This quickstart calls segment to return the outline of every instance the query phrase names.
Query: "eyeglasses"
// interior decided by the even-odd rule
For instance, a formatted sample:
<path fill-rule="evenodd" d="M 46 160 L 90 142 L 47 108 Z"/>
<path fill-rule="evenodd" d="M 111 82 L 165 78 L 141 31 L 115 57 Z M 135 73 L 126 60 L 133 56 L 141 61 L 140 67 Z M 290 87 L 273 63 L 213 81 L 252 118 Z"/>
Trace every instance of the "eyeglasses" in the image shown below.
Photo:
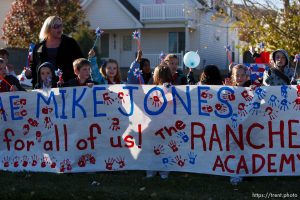
<path fill-rule="evenodd" d="M 62 25 L 64 24 L 54 24 L 53 27 L 54 29 L 58 29 L 64 26 Z"/>

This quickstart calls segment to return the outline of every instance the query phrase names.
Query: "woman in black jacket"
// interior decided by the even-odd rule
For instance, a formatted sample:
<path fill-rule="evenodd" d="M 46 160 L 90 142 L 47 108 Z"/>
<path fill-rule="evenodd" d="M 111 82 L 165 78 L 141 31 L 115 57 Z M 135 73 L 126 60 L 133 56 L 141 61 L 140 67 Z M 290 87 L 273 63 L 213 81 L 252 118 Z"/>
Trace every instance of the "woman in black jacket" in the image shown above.
<path fill-rule="evenodd" d="M 83 55 L 77 43 L 74 39 L 67 36 L 63 34 L 63 29 L 62 18 L 55 16 L 49 16 L 45 21 L 41 29 L 39 36 L 41 42 L 35 46 L 32 57 L 31 70 L 26 70 L 26 78 L 32 78 L 32 85 L 35 86 L 37 82 L 37 74 L 38 66 L 45 62 L 49 62 L 53 64 L 56 71 L 58 68 L 63 71 L 62 77 L 64 81 L 68 81 L 76 77 L 73 69 L 72 62 L 78 58 L 82 58 Z"/>

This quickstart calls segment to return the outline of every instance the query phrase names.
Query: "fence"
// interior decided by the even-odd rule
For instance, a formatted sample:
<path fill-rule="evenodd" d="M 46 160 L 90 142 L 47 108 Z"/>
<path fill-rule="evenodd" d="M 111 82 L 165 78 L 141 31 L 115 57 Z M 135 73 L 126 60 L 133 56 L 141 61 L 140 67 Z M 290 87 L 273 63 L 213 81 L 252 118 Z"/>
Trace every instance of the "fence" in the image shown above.
<path fill-rule="evenodd" d="M 145 53 L 144 52 L 143 57 L 149 59 L 150 61 L 151 68 L 155 68 L 159 63 L 160 65 L 161 60 L 160 59 L 160 54 L 149 54 Z M 183 68 L 183 56 L 184 56 L 183 52 L 179 53 L 172 53 L 175 54 L 178 58 L 178 64 L 179 68 Z M 167 56 L 167 53 L 166 54 Z"/>

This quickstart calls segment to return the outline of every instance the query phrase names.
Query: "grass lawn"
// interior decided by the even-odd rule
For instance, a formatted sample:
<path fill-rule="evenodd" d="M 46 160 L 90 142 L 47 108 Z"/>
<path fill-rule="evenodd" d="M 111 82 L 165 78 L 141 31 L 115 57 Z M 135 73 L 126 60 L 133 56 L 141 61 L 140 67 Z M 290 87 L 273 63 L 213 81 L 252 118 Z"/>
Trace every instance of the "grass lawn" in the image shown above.
<path fill-rule="evenodd" d="M 250 181 L 245 181 L 237 186 L 232 186 L 229 182 L 229 177 L 183 173 L 178 173 L 172 172 L 168 180 L 161 180 L 159 176 L 147 179 L 144 178 L 146 172 L 140 171 L 107 172 L 95 173 L 61 174 L 41 173 L 31 173 L 25 172 L 19 173 L 15 173 L 0 171 L 0 183 L 1 187 L 0 194 L 0 199 L 23 199 L 63 199 L 67 200 L 72 199 L 149 199 L 204 199 L 208 200 L 223 199 L 254 199 L 251 193 L 265 193 L 269 192 L 274 193 L 293 193 L 298 195 L 298 198 L 285 198 L 288 199 L 300 199 L 300 186 L 299 188 L 300 177 L 255 177 Z"/>

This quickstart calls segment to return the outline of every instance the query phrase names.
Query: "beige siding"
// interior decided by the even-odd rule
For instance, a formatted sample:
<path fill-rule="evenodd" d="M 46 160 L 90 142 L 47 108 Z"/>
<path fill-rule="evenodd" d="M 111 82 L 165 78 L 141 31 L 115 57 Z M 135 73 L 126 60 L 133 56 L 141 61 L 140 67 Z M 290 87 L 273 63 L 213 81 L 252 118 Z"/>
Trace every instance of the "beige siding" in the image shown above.
<path fill-rule="evenodd" d="M 201 58 L 201 67 L 205 66 L 203 65 L 213 64 L 217 65 L 220 69 L 228 69 L 227 62 L 227 54 L 225 50 L 224 46 L 226 46 L 228 40 L 228 44 L 231 45 L 229 38 L 229 29 L 227 28 L 227 24 L 223 22 L 223 18 L 216 21 L 212 21 L 211 18 L 211 14 L 207 14 L 203 16 L 202 16 L 200 24 L 200 48 L 199 50 Z"/>
<path fill-rule="evenodd" d="M 146 29 L 142 30 L 142 47 L 144 52 L 153 54 L 155 53 L 160 54 L 161 51 L 168 52 L 168 33 L 171 32 L 184 32 L 184 28 L 170 28 L 166 29 Z"/>
<path fill-rule="evenodd" d="M 85 11 L 87 15 L 87 18 L 90 23 L 92 28 L 96 28 L 99 26 L 103 29 L 133 29 L 138 28 L 139 23 L 136 22 L 121 6 L 121 5 L 114 0 L 96 0 L 98 1 L 93 1 L 86 9 Z"/>
<path fill-rule="evenodd" d="M 3 36 L 2 29 L 5 18 L 10 8 L 13 1 L 14 0 L 1 0 L 0 13 L 0 23 L 1 29 L 0 34 L 0 38 Z M 6 47 L 5 46 L 5 42 L 1 39 L 0 40 L 0 48 Z"/>

